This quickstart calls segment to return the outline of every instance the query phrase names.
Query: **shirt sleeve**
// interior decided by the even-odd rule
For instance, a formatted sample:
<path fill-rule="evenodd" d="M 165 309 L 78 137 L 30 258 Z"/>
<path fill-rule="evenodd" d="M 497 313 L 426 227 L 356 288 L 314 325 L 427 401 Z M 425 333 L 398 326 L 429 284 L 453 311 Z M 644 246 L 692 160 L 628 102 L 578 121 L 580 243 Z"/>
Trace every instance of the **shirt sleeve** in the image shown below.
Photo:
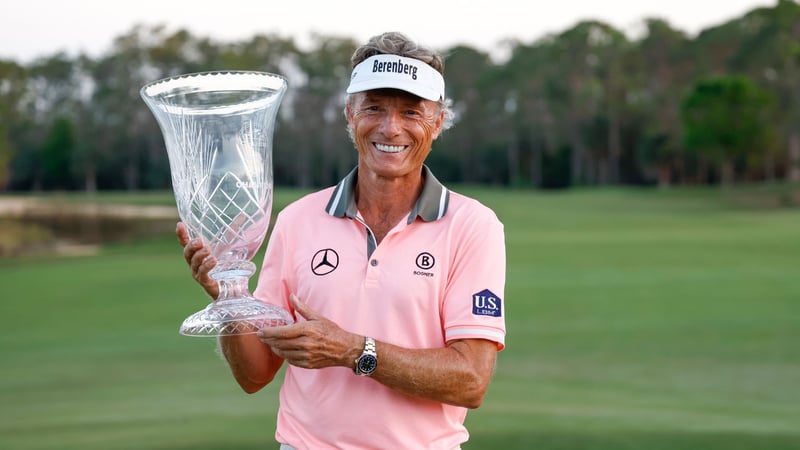
<path fill-rule="evenodd" d="M 485 339 L 495 342 L 501 351 L 505 346 L 505 310 L 504 297 L 506 262 L 504 227 L 491 210 L 482 206 L 464 214 L 458 214 L 453 226 L 458 230 L 458 236 L 451 251 L 452 256 L 443 306 L 445 341 L 462 339 Z"/>

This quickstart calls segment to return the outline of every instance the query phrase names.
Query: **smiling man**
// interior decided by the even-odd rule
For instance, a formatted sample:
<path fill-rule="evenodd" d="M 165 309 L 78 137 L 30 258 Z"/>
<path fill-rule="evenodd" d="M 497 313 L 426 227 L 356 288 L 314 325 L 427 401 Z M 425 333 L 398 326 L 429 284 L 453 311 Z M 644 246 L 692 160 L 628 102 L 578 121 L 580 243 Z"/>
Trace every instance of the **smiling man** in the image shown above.
<path fill-rule="evenodd" d="M 384 33 L 356 50 L 345 109 L 348 128 L 358 154 L 358 166 L 335 186 L 309 195 L 283 209 L 275 222 L 254 296 L 262 301 L 291 310 L 297 322 L 293 325 L 261 329 L 260 333 L 220 338 L 220 347 L 237 381 L 246 392 L 255 392 L 271 382 L 285 360 L 288 364 L 281 390 L 276 437 L 282 449 L 456 449 L 469 438 L 464 422 L 468 409 L 480 407 L 490 382 L 498 352 L 505 346 L 505 248 L 503 226 L 492 211 L 475 200 L 446 189 L 424 164 L 435 140 L 453 121 L 445 91 L 442 57 L 399 33 Z M 215 298 L 217 286 L 207 273 L 216 264 L 200 242 L 190 242 L 181 224 L 177 232 L 195 279 Z"/>

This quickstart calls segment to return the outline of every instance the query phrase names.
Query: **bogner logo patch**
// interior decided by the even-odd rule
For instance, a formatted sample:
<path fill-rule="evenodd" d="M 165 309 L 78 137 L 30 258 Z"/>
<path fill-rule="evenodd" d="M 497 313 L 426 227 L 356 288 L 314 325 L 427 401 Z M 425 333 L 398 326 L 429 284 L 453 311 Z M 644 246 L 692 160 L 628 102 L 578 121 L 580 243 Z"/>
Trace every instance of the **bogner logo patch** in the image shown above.
<path fill-rule="evenodd" d="M 472 311 L 473 315 L 500 317 L 502 316 L 502 300 L 496 295 L 489 290 L 486 289 L 472 295 Z"/>
<path fill-rule="evenodd" d="M 434 273 L 430 271 L 435 265 L 435 259 L 433 255 L 427 252 L 421 252 L 417 257 L 415 262 L 417 267 L 422 270 L 414 270 L 414 274 L 418 276 L 433 277 Z"/>

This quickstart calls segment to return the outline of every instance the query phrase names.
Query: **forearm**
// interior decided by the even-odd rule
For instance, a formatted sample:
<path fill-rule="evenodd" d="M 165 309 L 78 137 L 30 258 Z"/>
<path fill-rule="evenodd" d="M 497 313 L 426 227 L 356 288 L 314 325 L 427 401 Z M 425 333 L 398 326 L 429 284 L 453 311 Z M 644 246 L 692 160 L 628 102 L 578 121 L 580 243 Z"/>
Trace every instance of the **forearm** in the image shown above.
<path fill-rule="evenodd" d="M 496 354 L 496 344 L 490 341 L 474 340 L 466 340 L 452 342 L 448 347 L 439 349 L 407 349 L 380 342 L 376 343 L 379 361 L 378 368 L 372 376 L 375 380 L 399 392 L 426 399 L 469 408 L 476 408 L 481 405 L 494 369 Z"/>
<path fill-rule="evenodd" d="M 230 336 L 222 336 L 218 338 L 218 348 L 227 361 L 234 377 L 243 390 L 250 394 L 256 392 L 271 381 L 283 363 L 283 359 L 274 354 L 267 345 L 263 344 L 254 333 Z"/>
<path fill-rule="evenodd" d="M 445 348 L 423 349 L 408 349 L 376 340 L 378 369 L 370 376 L 376 381 L 399 392 L 433 401 L 471 408 L 480 406 L 492 375 L 497 353 L 497 343 L 482 339 L 464 339 L 450 342 Z M 305 319 L 289 326 L 263 328 L 258 334 L 260 341 L 269 346 L 273 355 L 279 355 L 292 365 L 307 369 L 321 369 L 334 366 L 348 367 L 351 371 L 364 348 L 365 336 L 347 332 L 331 321 L 325 318 L 292 295 L 290 299 L 296 315 Z"/>

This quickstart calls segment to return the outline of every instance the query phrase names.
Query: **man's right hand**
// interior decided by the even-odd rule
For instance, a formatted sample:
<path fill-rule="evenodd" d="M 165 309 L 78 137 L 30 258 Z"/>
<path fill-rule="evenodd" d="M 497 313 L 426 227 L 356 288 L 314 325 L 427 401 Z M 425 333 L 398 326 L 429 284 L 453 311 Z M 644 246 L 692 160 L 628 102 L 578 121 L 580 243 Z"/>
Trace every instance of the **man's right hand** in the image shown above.
<path fill-rule="evenodd" d="M 216 259 L 210 256 L 210 252 L 204 245 L 201 239 L 197 239 L 191 240 L 185 224 L 178 222 L 176 228 L 176 235 L 180 244 L 184 247 L 183 253 L 184 257 L 192 272 L 193 277 L 214 300 L 219 296 L 219 289 L 217 281 L 213 279 L 209 276 L 209 272 L 217 263 Z"/>

